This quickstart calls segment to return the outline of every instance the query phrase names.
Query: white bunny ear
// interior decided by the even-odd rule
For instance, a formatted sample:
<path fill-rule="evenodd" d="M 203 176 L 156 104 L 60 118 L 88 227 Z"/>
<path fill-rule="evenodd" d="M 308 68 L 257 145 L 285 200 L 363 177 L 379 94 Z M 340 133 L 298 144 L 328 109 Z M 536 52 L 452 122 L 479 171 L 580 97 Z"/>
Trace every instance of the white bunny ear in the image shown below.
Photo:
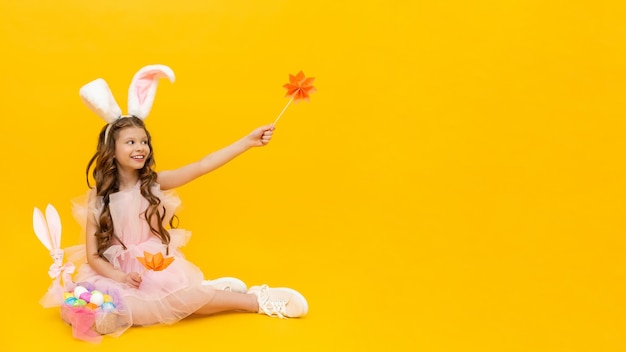
<path fill-rule="evenodd" d="M 49 203 L 46 208 L 46 216 L 50 237 L 53 250 L 54 249 L 59 249 L 61 242 L 61 230 L 62 230 L 60 218 L 58 213 L 56 209 Z"/>
<path fill-rule="evenodd" d="M 47 224 L 43 214 L 39 209 L 35 207 L 33 214 L 33 224 L 34 230 L 37 236 L 42 243 L 48 250 L 52 250 L 52 245 Z"/>
<path fill-rule="evenodd" d="M 174 73 L 168 66 L 162 65 L 149 65 L 140 69 L 134 76 L 129 87 L 128 106 L 128 113 L 144 120 L 150 112 L 153 104 L 159 79 L 163 78 L 167 78 L 173 83 L 175 79 Z"/>
<path fill-rule="evenodd" d="M 120 108 L 116 102 L 106 82 L 103 79 L 99 78 L 81 87 L 79 92 L 80 96 L 85 104 L 95 113 L 108 123 L 111 123 L 121 116 L 122 113 Z"/>

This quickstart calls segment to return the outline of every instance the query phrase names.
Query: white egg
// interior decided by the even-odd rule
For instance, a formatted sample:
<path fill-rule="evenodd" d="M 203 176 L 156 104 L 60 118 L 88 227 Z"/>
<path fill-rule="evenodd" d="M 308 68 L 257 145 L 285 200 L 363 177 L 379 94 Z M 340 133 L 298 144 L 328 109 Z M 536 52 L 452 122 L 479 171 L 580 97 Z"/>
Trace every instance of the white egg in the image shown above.
<path fill-rule="evenodd" d="M 97 291 L 93 291 L 91 295 L 90 302 L 91 303 L 95 304 L 97 306 L 101 306 L 104 302 L 104 296 L 101 292 Z"/>
<path fill-rule="evenodd" d="M 74 297 L 79 298 L 81 294 L 82 294 L 89 291 L 84 287 L 82 286 L 76 286 L 76 288 L 74 290 Z"/>

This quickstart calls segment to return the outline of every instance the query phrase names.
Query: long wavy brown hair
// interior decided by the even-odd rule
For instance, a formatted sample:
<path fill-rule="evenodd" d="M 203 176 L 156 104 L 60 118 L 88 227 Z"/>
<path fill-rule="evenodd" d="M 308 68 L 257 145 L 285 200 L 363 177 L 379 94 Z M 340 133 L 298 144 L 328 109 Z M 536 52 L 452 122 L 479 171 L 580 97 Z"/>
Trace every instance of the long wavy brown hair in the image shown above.
<path fill-rule="evenodd" d="M 99 135 L 97 149 L 87 166 L 86 173 L 87 184 L 89 188 L 93 188 L 89 178 L 90 170 L 93 166 L 92 174 L 97 192 L 97 196 L 101 196 L 104 204 L 103 209 L 98 220 L 96 233 L 98 250 L 97 255 L 103 258 L 103 254 L 112 244 L 114 238 L 126 249 L 126 247 L 115 233 L 112 217 L 109 207 L 110 195 L 119 191 L 119 182 L 117 166 L 114 158 L 116 141 L 121 130 L 131 127 L 140 127 L 146 132 L 149 149 L 149 154 L 146 158 L 144 167 L 139 170 L 140 194 L 150 203 L 144 214 L 145 219 L 149 225 L 150 229 L 169 249 L 170 235 L 163 225 L 163 220 L 165 216 L 165 208 L 160 206 L 161 200 L 152 193 L 152 187 L 156 182 L 157 174 L 154 170 L 155 163 L 153 150 L 151 142 L 151 137 L 142 120 L 134 116 L 123 116 L 112 123 L 104 126 Z M 172 223 L 174 216 L 170 221 L 170 226 L 174 227 Z"/>

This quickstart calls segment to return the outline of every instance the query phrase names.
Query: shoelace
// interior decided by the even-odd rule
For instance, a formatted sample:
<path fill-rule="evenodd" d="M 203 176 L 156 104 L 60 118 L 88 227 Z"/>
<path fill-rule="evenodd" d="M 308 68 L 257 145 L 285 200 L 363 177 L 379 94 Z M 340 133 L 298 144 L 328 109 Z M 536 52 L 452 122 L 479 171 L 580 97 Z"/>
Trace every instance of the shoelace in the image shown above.
<path fill-rule="evenodd" d="M 258 296 L 258 300 L 259 308 L 261 311 L 269 316 L 273 316 L 275 315 L 281 318 L 285 318 L 287 300 L 279 298 L 270 299 L 269 288 L 267 285 L 262 285 Z"/>

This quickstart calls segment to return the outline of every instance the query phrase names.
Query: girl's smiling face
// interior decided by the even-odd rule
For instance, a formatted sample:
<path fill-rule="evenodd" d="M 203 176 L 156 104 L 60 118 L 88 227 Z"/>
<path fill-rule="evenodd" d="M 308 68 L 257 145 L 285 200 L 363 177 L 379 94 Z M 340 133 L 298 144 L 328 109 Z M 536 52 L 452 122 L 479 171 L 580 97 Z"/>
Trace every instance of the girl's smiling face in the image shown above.
<path fill-rule="evenodd" d="M 138 170 L 144 167 L 146 160 L 150 153 L 150 148 L 148 142 L 148 137 L 144 129 L 139 127 L 128 127 L 120 130 L 115 143 L 115 158 L 118 168 L 130 170 Z"/>

